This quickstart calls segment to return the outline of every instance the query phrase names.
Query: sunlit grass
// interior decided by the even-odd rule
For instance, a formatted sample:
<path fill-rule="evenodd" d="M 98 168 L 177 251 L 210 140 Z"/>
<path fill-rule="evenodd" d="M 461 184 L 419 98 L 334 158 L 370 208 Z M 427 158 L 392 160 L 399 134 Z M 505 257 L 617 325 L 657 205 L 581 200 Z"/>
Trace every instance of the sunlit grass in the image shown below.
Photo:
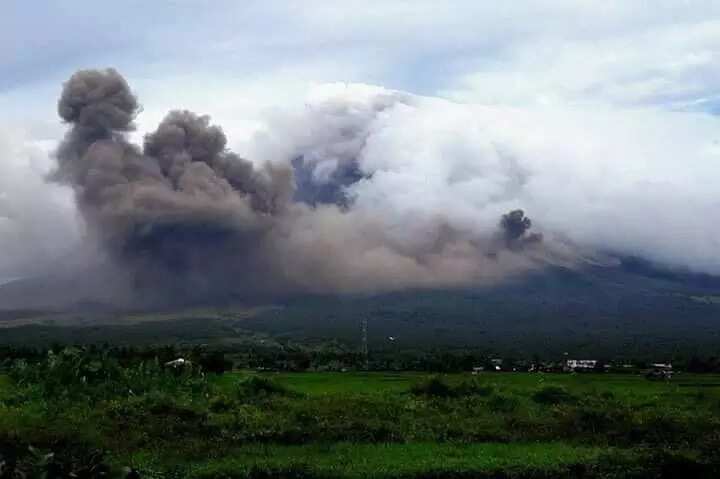
<path fill-rule="evenodd" d="M 346 478 L 408 477 L 422 473 L 456 472 L 460 471 L 484 473 L 499 472 L 548 472 L 559 471 L 573 464 L 593 464 L 602 452 L 601 448 L 571 446 L 561 443 L 505 444 L 488 443 L 465 445 L 426 443 L 404 444 L 362 444 L 341 443 L 328 445 L 288 446 L 266 445 L 254 445 L 238 449 L 231 457 L 208 462 L 191 468 L 191 477 L 242 477 L 242 472 L 257 469 L 271 471 L 305 471 L 313 476 Z"/>

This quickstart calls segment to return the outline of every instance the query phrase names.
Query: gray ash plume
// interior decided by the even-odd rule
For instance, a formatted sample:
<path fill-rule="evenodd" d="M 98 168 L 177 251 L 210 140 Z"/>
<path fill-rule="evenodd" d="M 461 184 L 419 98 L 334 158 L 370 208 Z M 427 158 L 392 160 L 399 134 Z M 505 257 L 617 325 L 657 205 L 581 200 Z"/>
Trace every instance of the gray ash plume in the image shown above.
<path fill-rule="evenodd" d="M 177 292 L 176 282 L 190 283 L 193 292 L 210 278 L 214 282 L 222 280 L 239 264 L 250 265 L 254 247 L 272 223 L 269 218 L 283 210 L 290 196 L 292 175 L 288 168 L 258 167 L 227 150 L 225 136 L 221 128 L 210 124 L 209 118 L 186 111 L 171 111 L 155 131 L 146 136 L 143 149 L 129 142 L 126 134 L 134 129 L 133 122 L 140 109 L 138 101 L 121 75 L 113 69 L 78 71 L 65 83 L 58 107 L 59 116 L 72 127 L 57 151 L 58 168 L 53 177 L 58 181 L 70 184 L 75 190 L 78 206 L 90 230 L 107 248 L 110 255 L 134 269 L 141 285 L 154 284 L 159 291 L 171 283 L 169 290 Z M 227 268 L 227 255 L 233 254 L 233 267 Z M 218 287 L 208 284 L 207 289 Z"/>
<path fill-rule="evenodd" d="M 524 245 L 538 243 L 542 241 L 542 235 L 537 233 L 529 233 L 532 223 L 531 219 L 527 217 L 522 209 L 517 209 L 509 212 L 501 217 L 500 225 L 503 232 L 504 238 L 506 243 L 509 248 L 518 248 Z"/>
<path fill-rule="evenodd" d="M 59 116 L 71 127 L 57 150 L 57 168 L 51 178 L 72 187 L 89 235 L 131 280 L 140 302 L 211 301 L 219 297 L 296 292 L 351 292 L 459 285 L 500 279 L 510 273 L 533 267 L 538 261 L 514 253 L 488 260 L 487 251 L 496 247 L 493 231 L 480 236 L 471 228 L 451 227 L 443 217 L 428 223 L 427 239 L 390 227 L 383 210 L 355 209 L 346 191 L 363 181 L 373 181 L 372 173 L 361 169 L 357 160 L 369 134 L 364 118 L 348 120 L 338 139 L 328 138 L 328 147 L 314 145 L 310 152 L 313 161 L 295 154 L 278 162 L 257 165 L 228 150 L 225 133 L 207 117 L 184 110 L 170 111 L 154 132 L 145 135 L 142 147 L 128 140 L 141 106 L 124 78 L 114 69 L 77 71 L 65 84 L 58 105 Z M 508 252 L 541 238 L 528 233 L 531 223 L 520 209 L 502 217 L 501 223 Z M 368 116 L 391 107 L 393 99 L 382 97 Z M 342 108 L 330 118 L 342 118 Z"/>

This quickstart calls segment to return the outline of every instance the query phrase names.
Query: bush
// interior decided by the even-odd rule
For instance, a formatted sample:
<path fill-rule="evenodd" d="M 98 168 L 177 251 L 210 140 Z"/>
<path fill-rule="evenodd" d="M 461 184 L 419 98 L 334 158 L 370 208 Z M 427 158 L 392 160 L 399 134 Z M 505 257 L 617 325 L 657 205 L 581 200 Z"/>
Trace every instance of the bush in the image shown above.
<path fill-rule="evenodd" d="M 50 351 L 45 359 L 34 364 L 29 364 L 23 360 L 16 361 L 8 373 L 18 386 L 31 391 L 42 398 L 55 402 L 59 399 L 67 399 L 75 401 L 82 399 L 91 400 L 133 396 L 156 390 L 175 391 L 184 390 L 199 394 L 206 391 L 208 387 L 207 381 L 199 369 L 191 366 L 173 370 L 162 366 L 157 359 L 138 363 L 132 366 L 122 367 L 117 360 L 105 354 L 94 353 L 80 348 L 66 348 L 57 353 Z"/>
<path fill-rule="evenodd" d="M 420 396 L 451 398 L 475 396 L 491 396 L 495 391 L 495 385 L 484 383 L 476 379 L 465 381 L 455 386 L 447 383 L 441 377 L 435 376 L 422 382 L 414 384 L 411 388 L 411 393 Z"/>
<path fill-rule="evenodd" d="M 233 369 L 233 362 L 225 358 L 224 353 L 217 351 L 202 355 L 198 360 L 199 365 L 203 371 L 210 373 L 220 374 Z"/>
<path fill-rule="evenodd" d="M 535 402 L 542 404 L 555 405 L 563 403 L 571 403 L 576 401 L 575 397 L 567 391 L 564 387 L 556 385 L 547 385 L 533 393 L 532 398 Z"/>
<path fill-rule="evenodd" d="M 411 393 L 417 395 L 422 395 L 426 396 L 448 398 L 457 396 L 457 392 L 440 377 L 435 376 L 427 380 L 416 384 L 411 387 Z"/>
<path fill-rule="evenodd" d="M 308 466 L 302 464 L 282 466 L 260 465 L 248 465 L 232 461 L 223 461 L 218 464 L 211 464 L 202 466 L 191 472 L 188 477 L 192 479 L 304 479 L 318 476 L 313 474 Z"/>
<path fill-rule="evenodd" d="M 494 412 L 500 412 L 507 413 L 516 411 L 519 408 L 520 402 L 517 397 L 511 395 L 501 394 L 494 394 L 489 400 L 487 404 L 489 409 Z"/>
<path fill-rule="evenodd" d="M 112 467 L 107 462 L 103 451 L 86 448 L 80 451 L 68 449 L 59 454 L 51 451 L 42 451 L 31 446 L 15 444 L 9 445 L 0 443 L 0 478 L 51 478 L 118 479 L 127 479 L 139 477 L 136 471 L 126 467 L 122 468 Z"/>
<path fill-rule="evenodd" d="M 236 401 L 230 398 L 223 395 L 221 395 L 214 397 L 210 398 L 208 405 L 209 410 L 215 413 L 219 413 L 226 412 L 231 410 L 237 406 Z"/>
<path fill-rule="evenodd" d="M 608 437 L 617 437 L 623 435 L 623 427 L 631 422 L 631 415 L 628 410 L 619 405 L 611 404 L 600 402 L 585 403 L 578 407 L 570 407 L 559 413 L 559 423 L 564 427 L 568 434 L 587 433 L 594 435 L 602 434 Z"/>
<path fill-rule="evenodd" d="M 201 408 L 178 401 L 174 398 L 166 394 L 158 393 L 153 393 L 146 396 L 143 406 L 150 414 L 157 416 L 173 416 L 185 421 L 202 420 L 206 419 L 206 413 Z"/>
<path fill-rule="evenodd" d="M 17 361 L 9 371 L 10 376 L 19 386 L 35 386 L 43 397 L 55 399 L 66 397 L 76 397 L 91 389 L 108 386 L 118 381 L 122 375 L 122 370 L 116 360 L 102 355 L 91 355 L 78 348 L 66 348 L 57 353 L 49 351 L 45 359 L 36 364 L 29 364 L 23 360 Z"/>
<path fill-rule="evenodd" d="M 239 399 L 259 398 L 276 395 L 277 396 L 293 396 L 297 395 L 292 392 L 285 387 L 267 378 L 260 376 L 254 375 L 245 379 L 238 384 L 236 392 Z"/>
<path fill-rule="evenodd" d="M 610 391 L 604 391 L 600 393 L 600 398 L 606 401 L 610 401 L 615 399 L 615 394 Z"/>
<path fill-rule="evenodd" d="M 458 396 L 490 396 L 497 391 L 494 384 L 485 383 L 477 379 L 471 379 L 473 380 L 463 382 L 456 387 L 455 390 Z"/>
<path fill-rule="evenodd" d="M 666 450 L 660 450 L 651 455 L 650 465 L 654 465 L 660 469 L 660 477 L 670 479 L 701 478 L 716 478 L 720 468 L 717 464 L 709 464 L 703 462 L 693 454 L 689 454 L 685 452 Z"/>

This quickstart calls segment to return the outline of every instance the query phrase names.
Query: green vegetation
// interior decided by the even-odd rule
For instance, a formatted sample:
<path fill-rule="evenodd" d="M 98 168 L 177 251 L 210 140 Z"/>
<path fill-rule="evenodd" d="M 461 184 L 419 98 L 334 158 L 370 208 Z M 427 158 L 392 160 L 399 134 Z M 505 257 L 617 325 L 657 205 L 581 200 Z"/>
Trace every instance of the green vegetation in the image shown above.
<path fill-rule="evenodd" d="M 7 361 L 0 384 L 0 478 L 44 473 L 48 477 L 109 477 L 113 476 L 223 478 L 248 477 L 342 477 L 352 478 L 491 477 L 543 478 L 568 477 L 613 478 L 676 477 L 672 471 L 684 471 L 685 477 L 715 477 L 720 469 L 720 376 L 682 374 L 670 381 L 649 381 L 638 375 L 501 373 L 434 375 L 419 373 L 272 373 L 238 372 L 219 374 L 205 372 L 198 363 L 168 366 L 160 358 L 134 357 L 118 358 L 99 350 L 68 348 L 34 360 Z"/>
<path fill-rule="evenodd" d="M 655 270 L 634 260 L 620 267 L 550 268 L 487 288 L 400 292 L 377 295 L 301 295 L 277 300 L 267 305 L 235 303 L 161 310 L 125 311 L 99 305 L 80 304 L 67 310 L 8 310 L 22 284 L 0 286 L 0 333 L 3 345 L 50 347 L 54 344 L 105 344 L 140 346 L 167 344 L 185 346 L 203 344 L 238 352 L 299 344 L 315 346 L 324 343 L 338 343 L 357 353 L 360 321 L 368 318 L 368 340 L 373 362 L 371 369 L 450 371 L 458 368 L 437 356 L 436 361 L 416 360 L 420 351 L 465 349 L 489 357 L 559 359 L 566 353 L 575 358 L 678 363 L 694 356 L 705 358 L 717 356 L 720 337 L 716 321 L 720 314 L 720 280 Z M 300 369 L 306 369 L 302 363 L 289 358 Z M 39 285 L 30 290 L 44 291 Z"/>
<path fill-rule="evenodd" d="M 465 477 L 474 474 L 494 474 L 501 471 L 506 474 L 519 476 L 530 471 L 540 477 L 567 473 L 580 464 L 591 464 L 597 462 L 602 452 L 601 448 L 585 447 L 574 447 L 558 443 L 544 443 L 511 445 L 494 443 L 471 444 L 433 443 L 398 444 L 363 444 L 340 443 L 331 445 L 289 446 L 251 446 L 240 451 L 232 458 L 197 465 L 191 468 L 190 477 L 203 478 L 232 477 L 248 477 L 255 471 L 274 471 L 302 477 L 342 477 L 346 478 L 456 476 L 461 471 Z"/>

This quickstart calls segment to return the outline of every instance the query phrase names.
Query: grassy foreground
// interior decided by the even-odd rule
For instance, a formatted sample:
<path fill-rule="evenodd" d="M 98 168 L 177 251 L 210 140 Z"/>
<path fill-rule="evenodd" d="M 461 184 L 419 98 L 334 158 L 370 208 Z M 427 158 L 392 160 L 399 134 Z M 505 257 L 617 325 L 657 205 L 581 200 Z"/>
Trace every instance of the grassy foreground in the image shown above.
<path fill-rule="evenodd" d="M 241 449 L 230 457 L 192 466 L 189 475 L 193 477 L 242 477 L 256 471 L 275 471 L 315 477 L 370 478 L 377 477 L 414 477 L 428 474 L 443 475 L 462 473 L 519 475 L 533 473 L 538 475 L 567 474 L 586 464 L 596 464 L 602 452 L 600 448 L 570 446 L 562 443 L 508 444 L 487 443 L 475 444 L 447 444 L 425 443 L 397 444 L 364 444 L 338 443 L 329 445 L 289 446 L 252 446 Z"/>
<path fill-rule="evenodd" d="M 312 373 L 262 374 L 247 372 L 206 375 L 192 368 L 172 371 L 153 361 L 126 365 L 69 351 L 35 364 L 15 363 L 0 379 L 0 455 L 0 478 L 9 465 L 28 476 L 41 469 L 47 477 L 128 477 L 126 466 L 141 477 L 243 478 L 248 477 L 335 477 L 362 478 L 481 477 L 553 478 L 557 477 L 622 478 L 717 477 L 720 461 L 720 377 L 708 375 L 681 375 L 669 382 L 655 382 L 631 375 L 498 374 L 433 376 L 416 373 Z"/>

